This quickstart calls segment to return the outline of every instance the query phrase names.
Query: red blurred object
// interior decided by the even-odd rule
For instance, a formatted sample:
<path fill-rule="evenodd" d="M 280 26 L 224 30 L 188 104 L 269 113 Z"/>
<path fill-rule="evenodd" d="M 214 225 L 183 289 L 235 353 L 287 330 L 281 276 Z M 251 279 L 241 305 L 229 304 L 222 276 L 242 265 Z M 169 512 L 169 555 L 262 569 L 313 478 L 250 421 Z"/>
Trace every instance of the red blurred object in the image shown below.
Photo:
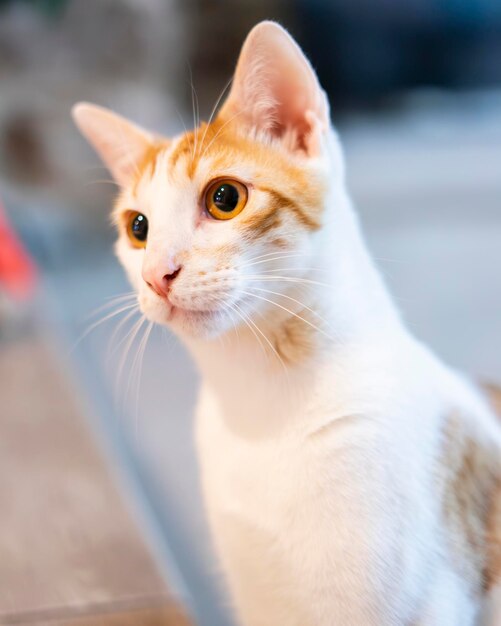
<path fill-rule="evenodd" d="M 1 203 L 0 204 L 0 289 L 5 290 L 8 294 L 17 299 L 28 299 L 33 293 L 36 281 L 37 272 L 34 264 L 9 224 Z"/>

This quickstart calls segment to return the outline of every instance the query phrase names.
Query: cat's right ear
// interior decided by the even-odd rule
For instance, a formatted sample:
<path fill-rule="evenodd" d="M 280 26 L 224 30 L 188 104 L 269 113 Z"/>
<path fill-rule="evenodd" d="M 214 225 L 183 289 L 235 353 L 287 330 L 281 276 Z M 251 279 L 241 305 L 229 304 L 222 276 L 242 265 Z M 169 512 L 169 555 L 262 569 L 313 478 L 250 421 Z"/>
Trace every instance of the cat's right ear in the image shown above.
<path fill-rule="evenodd" d="M 286 139 L 290 149 L 315 156 L 320 153 L 321 139 L 330 126 L 329 109 L 326 96 L 322 89 L 311 65 L 298 45 L 285 29 L 274 22 L 264 21 L 253 28 L 244 42 L 236 68 L 231 90 L 219 113 L 220 118 L 227 124 L 235 118 L 238 125 L 258 137 L 270 137 L 274 139 Z"/>
<path fill-rule="evenodd" d="M 73 119 L 81 132 L 97 152 L 117 183 L 123 187 L 129 184 L 137 172 L 140 164 L 154 144 L 154 136 L 120 116 L 105 108 L 84 102 L 75 105 L 72 110 Z"/>

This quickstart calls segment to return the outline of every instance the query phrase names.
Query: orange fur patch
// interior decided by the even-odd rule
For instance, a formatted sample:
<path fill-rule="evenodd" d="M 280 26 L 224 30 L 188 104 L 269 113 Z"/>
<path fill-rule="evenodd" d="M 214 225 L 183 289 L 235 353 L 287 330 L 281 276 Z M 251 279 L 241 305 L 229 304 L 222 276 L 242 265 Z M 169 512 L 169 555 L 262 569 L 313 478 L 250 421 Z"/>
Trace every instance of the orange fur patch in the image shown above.
<path fill-rule="evenodd" d="M 491 506 L 489 512 L 486 537 L 488 548 L 488 556 L 484 576 L 484 582 L 486 591 L 501 584 L 501 479 L 498 479 L 496 487 L 493 491 L 491 499 Z"/>
<path fill-rule="evenodd" d="M 195 139 L 195 132 L 188 132 L 183 135 L 175 147 L 169 158 L 169 169 L 173 170 L 181 159 L 187 162 L 187 174 L 189 178 L 192 178 L 194 173 L 194 161 Z"/>
<path fill-rule="evenodd" d="M 306 162 L 299 162 L 290 156 L 283 147 L 257 140 L 241 134 L 238 129 L 238 125 L 218 118 L 210 124 L 203 123 L 196 129 L 181 136 L 169 157 L 168 168 L 172 171 L 182 160 L 188 177 L 193 180 L 202 159 L 207 160 L 212 171 L 220 173 L 231 171 L 236 163 L 243 164 L 253 174 L 251 183 L 269 196 L 269 205 L 262 215 L 254 215 L 246 219 L 243 214 L 242 222 L 247 230 L 253 230 L 256 237 L 262 235 L 280 224 L 280 215 L 286 211 L 292 213 L 300 224 L 309 230 L 315 230 L 320 228 L 324 187 L 323 181 L 309 171 Z"/>
<path fill-rule="evenodd" d="M 277 353 L 286 364 L 297 364 L 305 361 L 308 357 L 314 353 L 317 339 L 317 331 L 305 321 L 295 316 L 291 316 L 286 320 L 276 332 L 274 338 L 274 346 Z M 299 315 L 306 320 L 312 315 L 308 311 L 299 311 Z"/>
<path fill-rule="evenodd" d="M 483 386 L 488 395 L 488 399 L 492 407 L 501 420 L 501 388 L 491 384 L 485 384 Z"/>
<path fill-rule="evenodd" d="M 498 490 L 501 472 L 499 452 L 494 445 L 479 442 L 468 430 L 467 422 L 456 412 L 448 417 L 444 428 L 443 439 L 444 444 L 439 466 L 439 483 L 441 487 L 448 553 L 458 572 L 469 584 L 472 594 L 477 595 L 483 592 L 490 583 L 491 573 L 490 557 L 492 550 L 492 539 L 489 528 L 492 518 L 492 505 L 493 499 Z"/>
<path fill-rule="evenodd" d="M 291 197 L 287 196 L 279 191 L 274 189 L 261 187 L 262 190 L 268 193 L 271 197 L 273 206 L 277 212 L 283 210 L 288 210 L 292 212 L 299 222 L 309 230 L 316 230 L 320 228 L 320 223 L 301 208 L 298 202 L 294 201 Z"/>
<path fill-rule="evenodd" d="M 279 236 L 280 237 L 277 237 L 271 241 L 271 245 L 275 248 L 285 250 L 289 248 L 289 245 L 287 241 L 283 238 Z"/>
<path fill-rule="evenodd" d="M 280 216 L 275 206 L 272 203 L 265 211 L 245 217 L 244 215 L 243 223 L 248 233 L 250 233 L 253 238 L 259 238 L 271 230 L 279 227 L 281 223 Z"/>
<path fill-rule="evenodd" d="M 486 540 L 488 545 L 488 558 L 485 573 L 485 585 L 487 590 L 497 585 L 501 584 L 501 478 L 499 476 L 491 497 L 488 519 Z M 489 400 L 494 410 L 501 420 L 501 389 L 492 385 L 485 385 Z"/>

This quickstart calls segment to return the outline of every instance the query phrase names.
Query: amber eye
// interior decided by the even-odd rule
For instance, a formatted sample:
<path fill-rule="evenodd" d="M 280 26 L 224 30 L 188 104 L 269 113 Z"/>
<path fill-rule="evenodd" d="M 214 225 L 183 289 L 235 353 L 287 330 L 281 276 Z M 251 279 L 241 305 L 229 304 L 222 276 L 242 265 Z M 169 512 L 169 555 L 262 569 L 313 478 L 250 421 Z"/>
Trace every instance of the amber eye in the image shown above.
<path fill-rule="evenodd" d="M 148 221 L 145 215 L 138 212 L 131 212 L 127 217 L 127 234 L 133 246 L 139 248 L 144 248 L 146 245 L 148 230 Z"/>
<path fill-rule="evenodd" d="M 219 180 L 210 184 L 207 189 L 205 196 L 205 206 L 209 214 L 216 219 L 221 220 L 225 220 L 232 219 L 242 211 L 247 201 L 248 193 L 247 188 L 240 182 L 233 180 Z"/>

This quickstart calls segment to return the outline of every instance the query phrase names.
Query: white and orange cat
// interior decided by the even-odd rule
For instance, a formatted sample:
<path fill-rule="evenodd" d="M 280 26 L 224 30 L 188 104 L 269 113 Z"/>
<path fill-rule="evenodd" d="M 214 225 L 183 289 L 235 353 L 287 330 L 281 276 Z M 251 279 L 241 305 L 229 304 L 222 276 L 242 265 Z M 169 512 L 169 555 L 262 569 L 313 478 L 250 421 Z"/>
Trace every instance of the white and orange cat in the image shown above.
<path fill-rule="evenodd" d="M 82 102 L 73 109 L 77 124 L 105 162 L 121 188 L 114 213 L 119 235 L 116 250 L 136 291 L 142 312 L 151 320 L 169 326 L 187 345 L 203 374 L 197 416 L 197 436 L 206 504 L 214 539 L 241 625 L 252 626 L 468 626 L 481 623 L 501 624 L 495 610 L 496 588 L 501 579 L 501 432 L 493 410 L 478 389 L 444 365 L 406 330 L 366 249 L 346 190 L 342 152 L 329 118 L 329 105 L 310 65 L 292 38 L 277 24 L 265 21 L 254 28 L 243 46 L 230 94 L 214 120 L 174 139 L 158 138 L 105 109 Z"/>

